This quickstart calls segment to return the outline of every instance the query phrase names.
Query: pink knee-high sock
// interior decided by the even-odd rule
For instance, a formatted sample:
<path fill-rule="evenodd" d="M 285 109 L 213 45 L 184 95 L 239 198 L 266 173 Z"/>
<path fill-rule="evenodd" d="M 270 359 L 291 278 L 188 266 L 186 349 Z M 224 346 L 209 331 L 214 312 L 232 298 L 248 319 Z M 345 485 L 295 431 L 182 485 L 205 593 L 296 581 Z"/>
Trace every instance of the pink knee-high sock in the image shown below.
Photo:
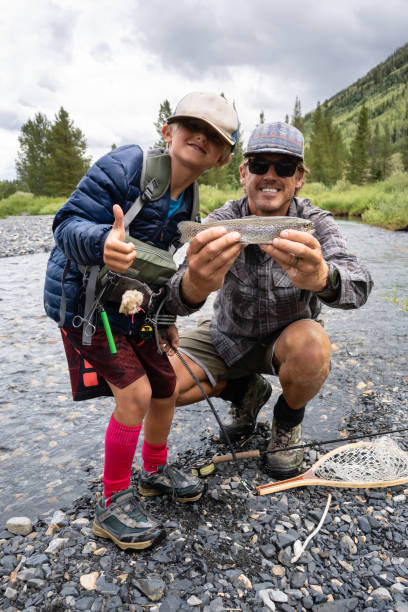
<path fill-rule="evenodd" d="M 142 454 L 144 470 L 148 472 L 155 472 L 159 466 L 164 464 L 167 460 L 167 442 L 161 445 L 154 445 L 149 443 L 144 440 L 141 453 Z"/>
<path fill-rule="evenodd" d="M 104 494 L 108 501 L 113 493 L 118 491 L 125 490 L 129 487 L 131 474 L 131 468 L 139 437 L 142 425 L 134 426 L 128 426 L 118 423 L 112 414 L 105 436 L 105 460 L 103 481 L 104 483 Z"/>

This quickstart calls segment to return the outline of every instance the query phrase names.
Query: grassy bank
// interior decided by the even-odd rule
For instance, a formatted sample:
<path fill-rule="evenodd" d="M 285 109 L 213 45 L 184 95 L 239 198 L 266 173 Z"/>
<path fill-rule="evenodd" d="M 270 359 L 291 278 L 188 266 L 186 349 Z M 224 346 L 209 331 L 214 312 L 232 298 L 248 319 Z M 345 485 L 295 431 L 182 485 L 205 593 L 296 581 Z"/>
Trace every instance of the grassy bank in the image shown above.
<path fill-rule="evenodd" d="M 408 230 L 408 173 L 399 173 L 382 182 L 374 183 L 358 187 L 342 181 L 338 183 L 332 188 L 328 188 L 319 183 L 306 183 L 301 192 L 301 196 L 310 198 L 312 203 L 330 211 L 337 217 L 358 218 L 365 223 L 374 225 L 393 230 Z M 33 215 L 54 214 L 64 202 L 65 198 L 36 197 L 28 193 L 18 192 L 0 202 L 0 219 L 7 216 L 24 214 Z M 201 209 L 203 216 L 224 204 L 227 200 L 240 198 L 242 194 L 242 190 L 223 190 L 212 186 L 200 185 L 200 195 Z"/>
<path fill-rule="evenodd" d="M 0 200 L 0 218 L 4 218 L 8 216 L 29 215 L 45 215 L 54 214 L 64 202 L 66 198 L 55 198 L 42 196 L 40 197 L 35 197 L 32 193 L 17 192 L 7 198 Z"/>
<path fill-rule="evenodd" d="M 314 204 L 332 212 L 337 217 L 359 218 L 365 223 L 379 226 L 387 229 L 396 230 L 408 229 L 408 173 L 395 174 L 385 181 L 358 186 L 351 185 L 342 181 L 338 183 L 332 188 L 328 188 L 318 183 L 306 183 L 300 194 L 304 197 L 309 197 Z"/>

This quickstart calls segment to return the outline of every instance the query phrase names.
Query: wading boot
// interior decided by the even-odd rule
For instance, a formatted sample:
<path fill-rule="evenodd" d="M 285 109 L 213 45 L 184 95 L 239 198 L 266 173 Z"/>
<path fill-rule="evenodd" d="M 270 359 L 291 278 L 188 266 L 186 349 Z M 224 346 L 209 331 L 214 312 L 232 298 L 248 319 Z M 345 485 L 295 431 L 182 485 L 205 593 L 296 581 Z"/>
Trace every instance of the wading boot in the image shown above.
<path fill-rule="evenodd" d="M 204 483 L 194 476 L 190 474 L 186 474 L 180 470 L 166 463 L 158 468 L 156 472 L 150 473 L 142 470 L 139 479 L 139 493 L 144 496 L 168 495 L 173 499 L 183 503 L 196 501 L 201 498 L 204 488 Z"/>
<path fill-rule="evenodd" d="M 141 550 L 152 546 L 163 539 L 166 535 L 164 528 L 160 523 L 149 517 L 144 506 L 134 493 L 134 489 L 130 488 L 112 495 L 110 504 L 106 509 L 102 498 L 95 506 L 95 516 L 92 529 L 94 534 L 100 537 L 111 539 L 120 549 L 126 549 Z"/>
<path fill-rule="evenodd" d="M 229 381 L 225 389 L 220 395 L 221 398 L 231 402 L 229 410 L 229 417 L 227 421 L 222 423 L 231 441 L 235 441 L 241 438 L 250 436 L 255 430 L 257 416 L 260 410 L 270 398 L 272 392 L 272 388 L 270 384 L 265 378 L 258 374 L 253 374 L 249 376 L 241 379 Z M 220 428 L 220 438 L 224 439 L 223 431 Z"/>
<path fill-rule="evenodd" d="M 278 448 L 282 448 L 280 452 L 267 453 L 265 460 L 265 466 L 267 471 L 276 479 L 281 480 L 297 475 L 303 460 L 304 449 L 284 450 L 287 447 L 302 445 L 302 425 L 299 424 L 293 427 L 289 427 L 277 422 L 273 417 L 272 426 L 271 439 L 267 448 L 267 452 Z"/>

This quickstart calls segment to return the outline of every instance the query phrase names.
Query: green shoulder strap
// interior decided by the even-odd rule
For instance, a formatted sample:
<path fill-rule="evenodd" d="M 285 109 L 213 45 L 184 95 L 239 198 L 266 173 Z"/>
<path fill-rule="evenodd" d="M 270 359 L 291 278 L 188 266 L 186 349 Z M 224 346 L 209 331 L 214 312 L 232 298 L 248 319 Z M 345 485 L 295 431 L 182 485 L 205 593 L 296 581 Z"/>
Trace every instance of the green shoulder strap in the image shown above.
<path fill-rule="evenodd" d="M 152 193 L 148 200 L 155 201 L 161 198 L 166 192 L 170 186 L 171 174 L 171 158 L 167 151 L 163 149 L 150 149 L 144 154 L 140 182 L 140 192 L 143 193 L 148 185 L 153 181 L 154 183 Z"/>
<path fill-rule="evenodd" d="M 126 213 L 124 217 L 125 231 L 146 202 L 158 200 L 165 194 L 169 187 L 171 179 L 171 159 L 169 153 L 163 149 L 151 149 L 143 153 L 143 161 L 140 182 L 140 195 Z M 84 319 L 86 321 L 92 309 L 95 298 L 97 271 L 99 272 L 101 266 L 83 267 L 79 265 L 79 269 L 84 273 L 89 270 L 90 274 L 86 285 L 85 298 Z M 66 300 L 64 288 L 64 281 L 69 269 L 69 259 L 65 266 L 62 282 L 62 290 L 59 327 L 64 325 L 66 310 Z M 199 217 L 199 199 L 198 184 L 195 180 L 193 187 L 193 200 L 190 219 L 196 221 Z M 85 324 L 83 327 L 83 344 L 91 344 L 92 339 L 90 335 L 85 334 Z M 172 245 L 168 251 L 172 254 L 176 251 L 176 246 Z"/>

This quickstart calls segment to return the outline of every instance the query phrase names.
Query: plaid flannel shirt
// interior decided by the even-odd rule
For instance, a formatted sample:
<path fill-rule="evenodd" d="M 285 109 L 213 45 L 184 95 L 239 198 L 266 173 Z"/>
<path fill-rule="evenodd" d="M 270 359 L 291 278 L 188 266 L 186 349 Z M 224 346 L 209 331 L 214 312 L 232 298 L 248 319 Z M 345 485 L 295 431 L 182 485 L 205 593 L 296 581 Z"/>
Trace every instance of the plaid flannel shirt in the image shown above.
<path fill-rule="evenodd" d="M 227 274 L 223 285 L 216 296 L 210 329 L 213 343 L 219 354 L 229 366 L 241 358 L 259 342 L 267 342 L 271 335 L 299 319 L 317 319 L 321 309 L 322 299 L 312 292 L 295 288 L 285 270 L 256 245 L 250 245 L 243 249 Z M 329 263 L 333 263 L 339 271 L 341 287 L 336 300 L 326 304 L 332 308 L 357 309 L 365 303 L 373 286 L 373 282 L 369 272 L 347 248 L 345 241 L 331 213 L 312 205 L 308 199 L 293 198 L 287 215 L 309 219 L 314 223 L 314 235 L 321 245 L 323 257 Z M 201 308 L 202 304 L 193 309 L 183 302 L 180 295 L 180 282 L 188 264 L 185 260 L 170 282 L 168 301 L 166 305 L 170 312 L 176 312 L 180 315 L 187 315 Z M 203 222 L 237 218 L 249 215 L 248 201 L 245 196 L 239 200 L 229 201 L 206 218 Z"/>

